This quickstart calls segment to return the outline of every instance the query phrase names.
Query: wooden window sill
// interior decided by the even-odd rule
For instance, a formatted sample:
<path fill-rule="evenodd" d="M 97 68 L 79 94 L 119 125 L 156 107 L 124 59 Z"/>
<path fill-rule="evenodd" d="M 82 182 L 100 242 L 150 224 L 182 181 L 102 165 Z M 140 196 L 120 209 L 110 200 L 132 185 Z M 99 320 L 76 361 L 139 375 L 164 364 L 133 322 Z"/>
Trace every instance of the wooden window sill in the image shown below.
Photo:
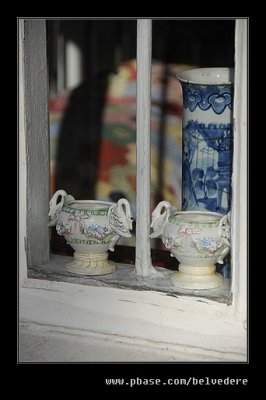
<path fill-rule="evenodd" d="M 123 288 L 135 290 L 145 290 L 162 292 L 174 297 L 181 296 L 188 296 L 199 297 L 198 301 L 202 302 L 206 299 L 229 305 L 231 304 L 230 287 L 230 283 L 229 279 L 224 279 L 223 285 L 218 288 L 209 290 L 192 290 L 176 288 L 170 281 L 171 275 L 175 273 L 176 267 L 175 270 L 168 269 L 156 266 L 156 269 L 161 273 L 159 277 L 151 277 L 145 278 L 136 276 L 134 272 L 134 264 L 121 263 L 117 262 L 117 271 L 111 274 L 96 276 L 84 276 L 72 274 L 65 270 L 65 264 L 71 261 L 72 257 L 53 254 L 48 263 L 39 266 L 35 266 L 28 269 L 28 278 L 43 279 L 53 281 L 59 281 L 80 284 L 90 286 L 105 286 L 119 288 Z"/>

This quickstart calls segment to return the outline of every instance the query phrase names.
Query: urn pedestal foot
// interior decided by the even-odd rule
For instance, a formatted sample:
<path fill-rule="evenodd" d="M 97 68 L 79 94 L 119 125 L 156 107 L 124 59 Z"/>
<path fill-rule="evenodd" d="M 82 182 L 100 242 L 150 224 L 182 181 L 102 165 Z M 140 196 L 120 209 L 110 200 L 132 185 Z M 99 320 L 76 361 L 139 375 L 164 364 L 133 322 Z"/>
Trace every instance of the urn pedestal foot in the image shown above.
<path fill-rule="evenodd" d="M 108 260 L 108 252 L 102 253 L 93 253 L 87 254 L 75 252 L 74 255 L 74 260 L 66 265 L 66 270 L 73 273 L 80 275 L 103 275 L 112 273 L 116 271 L 116 263 Z"/>
<path fill-rule="evenodd" d="M 215 272 L 216 268 L 215 265 L 207 266 L 190 266 L 179 264 L 179 271 L 174 274 L 171 279 L 171 283 L 175 286 L 180 288 L 189 289 L 213 289 L 218 287 L 223 284 L 223 276 L 219 273 Z"/>

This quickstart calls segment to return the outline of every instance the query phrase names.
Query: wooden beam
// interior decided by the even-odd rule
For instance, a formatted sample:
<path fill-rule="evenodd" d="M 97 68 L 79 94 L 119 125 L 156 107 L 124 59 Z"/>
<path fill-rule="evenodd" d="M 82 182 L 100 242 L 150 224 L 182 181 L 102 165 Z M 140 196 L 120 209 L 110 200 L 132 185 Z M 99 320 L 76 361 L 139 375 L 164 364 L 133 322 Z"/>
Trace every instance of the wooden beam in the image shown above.
<path fill-rule="evenodd" d="M 151 85 L 151 60 L 152 38 L 152 20 L 148 19 L 139 19 L 137 22 L 137 133 L 136 137 L 137 159 L 137 181 L 136 202 L 137 206 L 136 219 L 136 249 L 135 270 L 137 275 L 144 276 L 150 276 L 153 268 L 151 262 L 150 245 L 150 240 L 149 236 L 150 232 L 150 131 Z"/>
<path fill-rule="evenodd" d="M 26 213 L 27 227 L 26 245 L 28 266 L 45 263 L 49 260 L 49 243 L 48 216 L 49 190 L 49 137 L 48 114 L 48 81 L 46 47 L 46 21 L 43 19 L 30 20 L 25 20 L 24 27 L 24 56 L 22 61 L 24 69 L 24 103 L 27 175 L 26 187 L 27 197 L 27 208 L 23 211 Z"/>
<path fill-rule="evenodd" d="M 247 77 L 248 55 L 247 51 L 248 23 L 248 19 L 236 19 L 235 42 L 235 75 L 234 98 L 234 144 L 233 167 L 232 184 L 233 190 L 231 223 L 232 237 L 232 281 L 233 305 L 236 312 L 240 314 L 246 319 L 247 307 L 247 197 L 247 162 L 248 158 L 247 153 L 247 145 L 248 141 L 247 134 L 247 118 L 248 110 L 247 93 L 248 89 L 247 84 Z"/>

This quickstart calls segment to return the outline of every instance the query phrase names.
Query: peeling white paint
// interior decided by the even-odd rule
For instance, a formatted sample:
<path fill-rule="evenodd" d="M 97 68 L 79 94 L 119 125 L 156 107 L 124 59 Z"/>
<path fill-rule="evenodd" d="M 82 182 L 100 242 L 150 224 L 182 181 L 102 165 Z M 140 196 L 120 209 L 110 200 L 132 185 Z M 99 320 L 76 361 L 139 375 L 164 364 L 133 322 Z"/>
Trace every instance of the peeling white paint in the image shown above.
<path fill-rule="evenodd" d="M 150 276 L 156 272 L 152 266 L 150 247 L 150 173 L 151 166 L 150 159 L 150 136 L 151 122 L 150 118 L 151 98 L 151 59 L 152 37 L 152 20 L 146 19 L 139 19 L 137 22 L 137 124 L 136 144 L 137 158 L 137 172 L 136 207 L 137 211 L 136 222 L 136 253 L 135 266 L 136 274 L 140 276 Z"/>
<path fill-rule="evenodd" d="M 246 333 L 241 322 L 235 321 L 227 306 L 209 301 L 205 303 L 200 303 L 190 298 L 174 298 L 155 292 L 133 291 L 122 289 L 90 287 L 84 287 L 81 293 L 79 285 L 72 284 L 29 280 L 27 286 L 21 289 L 21 310 L 20 321 L 32 325 L 32 332 L 38 336 L 38 331 L 34 324 L 42 325 L 48 329 L 60 330 L 66 334 L 70 331 L 77 330 L 82 335 L 105 335 L 109 341 L 114 337 L 130 346 L 136 343 L 144 343 L 148 352 L 153 348 L 155 352 L 154 358 L 150 361 L 156 361 L 156 349 L 164 350 L 171 347 L 173 351 L 172 355 L 178 360 L 186 349 L 189 353 L 187 361 L 208 360 L 246 361 Z M 165 354 L 165 360 L 169 360 L 169 355 Z"/>
<path fill-rule="evenodd" d="M 246 19 L 236 19 L 235 44 L 235 74 L 234 109 L 234 119 L 235 123 L 234 130 L 234 147 L 233 164 L 232 187 L 233 188 L 231 226 L 232 230 L 232 280 L 233 304 L 236 313 L 240 314 L 240 318 L 244 321 L 247 317 L 247 293 L 248 289 L 247 284 L 247 217 L 247 164 L 248 160 L 247 153 L 247 116 L 248 112 L 247 105 L 247 47 L 248 23 Z"/>
<path fill-rule="evenodd" d="M 27 174 L 23 171 L 22 181 L 25 185 L 25 175 L 27 180 L 26 184 L 27 202 L 26 207 L 21 212 L 26 213 L 27 245 L 27 261 L 29 265 L 33 265 L 37 263 L 43 263 L 49 261 L 49 241 L 48 214 L 49 190 L 49 140 L 48 136 L 49 132 L 48 121 L 48 80 L 46 46 L 46 22 L 44 19 L 34 20 L 24 20 L 22 25 L 24 30 L 25 39 L 23 49 L 20 59 L 24 72 L 21 77 L 21 111 L 23 122 L 21 136 L 26 142 L 26 147 L 21 150 L 27 153 L 21 154 L 22 160 L 27 160 Z M 24 195 L 22 185 L 21 192 Z"/>
<path fill-rule="evenodd" d="M 24 92 L 24 66 L 23 62 L 24 56 L 24 49 L 23 45 L 24 37 L 24 21 L 20 19 L 19 24 L 19 95 L 19 278 L 21 283 L 26 279 L 27 275 L 27 269 L 26 250 L 24 247 L 26 243 L 26 209 L 27 205 L 26 196 L 26 150 L 25 127 Z"/>

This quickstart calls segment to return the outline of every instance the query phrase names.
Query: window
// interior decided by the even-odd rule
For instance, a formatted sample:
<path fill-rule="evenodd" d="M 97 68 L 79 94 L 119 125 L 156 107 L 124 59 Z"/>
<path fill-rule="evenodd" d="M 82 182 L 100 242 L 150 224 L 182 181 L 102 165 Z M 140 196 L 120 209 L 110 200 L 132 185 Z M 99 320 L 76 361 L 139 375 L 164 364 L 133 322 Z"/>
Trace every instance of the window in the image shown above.
<path fill-rule="evenodd" d="M 47 219 L 49 196 L 49 158 L 48 135 L 47 85 L 45 35 L 45 20 L 19 20 L 20 45 L 19 50 L 20 119 L 19 123 L 20 133 L 20 274 L 23 287 L 38 285 L 34 279 L 27 279 L 27 266 L 35 266 L 48 265 L 49 259 L 49 231 L 47 225 Z M 233 293 L 232 306 L 225 309 L 223 304 L 206 303 L 212 304 L 214 315 L 218 311 L 227 319 L 233 316 L 236 321 L 241 344 L 242 354 L 245 353 L 243 341 L 244 333 L 240 331 L 239 323 L 246 319 L 246 295 L 247 291 L 246 256 L 246 248 L 247 238 L 246 227 L 247 203 L 243 199 L 242 193 L 246 194 L 247 160 L 246 122 L 247 56 L 247 21 L 239 18 L 236 22 L 236 52 L 235 56 L 236 66 L 235 95 L 235 129 L 233 181 L 234 192 L 233 197 L 232 222 L 233 241 L 232 250 L 232 257 L 234 267 L 231 292 Z M 191 300 L 184 298 L 180 300 L 186 309 L 196 298 L 200 301 L 197 293 Z M 160 290 L 160 285 L 152 284 L 150 290 Z M 205 310 L 210 319 L 215 318 L 210 310 Z M 60 268 L 60 262 L 55 261 L 54 268 Z M 188 322 L 189 329 L 193 330 L 193 321 Z M 106 280 L 100 278 L 102 285 L 106 286 Z M 198 307 L 204 307 L 204 303 L 194 304 Z M 74 283 L 83 283 L 81 278 Z M 226 344 L 221 346 L 226 353 Z M 95 288 L 90 289 L 97 296 Z M 37 277 L 37 275 L 28 275 L 32 278 Z M 61 288 L 68 288 L 62 284 Z M 106 290 L 106 287 L 98 289 Z M 144 286 L 148 286 L 144 281 Z M 135 292 L 138 297 L 139 292 Z M 175 299 L 174 295 L 171 301 Z"/>

